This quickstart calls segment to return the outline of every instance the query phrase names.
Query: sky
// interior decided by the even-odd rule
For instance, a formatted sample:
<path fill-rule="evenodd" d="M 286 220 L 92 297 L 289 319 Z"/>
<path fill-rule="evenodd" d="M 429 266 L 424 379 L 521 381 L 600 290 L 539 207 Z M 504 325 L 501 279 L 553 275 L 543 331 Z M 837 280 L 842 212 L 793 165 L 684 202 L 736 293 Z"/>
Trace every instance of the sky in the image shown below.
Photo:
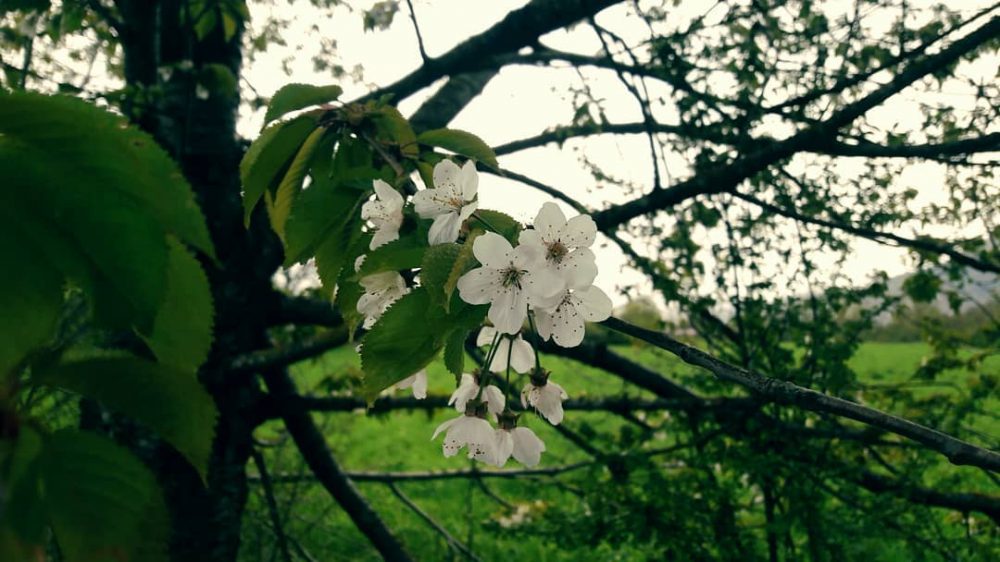
<path fill-rule="evenodd" d="M 350 100 L 402 77 L 421 65 L 417 41 L 405 2 L 389 27 L 384 31 L 364 32 L 361 10 L 339 7 L 326 11 L 326 17 L 307 2 L 278 0 L 271 6 L 252 3 L 251 29 L 273 15 L 292 20 L 283 36 L 294 39 L 287 48 L 273 47 L 247 66 L 243 78 L 259 95 L 268 96 L 288 82 L 323 84 L 338 82 L 345 90 L 342 100 Z M 569 87 L 580 82 L 576 70 L 518 66 L 505 68 L 449 126 L 473 132 L 493 146 L 542 133 L 545 129 L 571 123 L 574 109 L 569 101 Z M 500 165 L 558 188 L 593 209 L 635 197 L 614 190 L 596 189 L 595 181 L 580 159 L 581 155 L 640 185 L 652 185 L 652 167 L 646 137 L 615 135 L 571 141 L 560 147 L 553 144 L 499 157 Z M 527 1 L 414 0 L 413 4 L 428 56 L 443 54 L 468 37 L 485 30 Z M 516 182 L 485 174 L 480 177 L 480 207 L 501 210 L 528 224 L 548 196 Z M 892 276 L 911 271 L 913 264 L 905 251 L 857 238 L 842 272 L 861 282 L 876 270 Z M 600 271 L 597 282 L 619 306 L 629 299 L 617 288 L 634 284 L 642 292 L 652 292 L 642 275 L 628 267 L 619 249 L 600 239 L 596 250 Z M 603 100 L 610 122 L 641 122 L 641 112 L 612 71 L 584 69 L 583 73 L 596 96 Z M 896 183 L 920 190 L 918 202 L 925 203 L 942 197 L 943 171 L 938 165 L 913 163 L 904 168 Z M 580 25 L 544 36 L 543 44 L 566 51 L 595 55 L 602 47 L 589 26 Z M 889 125 L 919 119 L 917 96 L 904 93 L 870 114 L 871 122 Z M 363 68 L 363 83 L 333 79 L 328 72 L 315 72 L 311 54 L 331 44 L 335 38 L 336 58 L 346 69 Z M 620 5 L 600 13 L 598 22 L 634 42 L 643 39 L 644 24 Z M 252 111 L 247 108 L 240 117 L 239 133 L 253 139 L 259 130 L 264 110 Z M 664 165 L 674 178 L 686 176 L 687 163 L 667 146 Z M 410 115 L 444 80 L 400 103 L 403 115 Z M 673 9 L 678 18 L 703 11 L 710 3 L 688 1 Z M 979 73 L 993 73 L 1000 63 L 1000 57 L 987 58 Z M 964 91 L 941 94 L 947 103 L 962 103 Z M 986 7 L 987 2 L 969 1 L 969 11 Z M 673 119 L 668 111 L 655 116 L 666 123 Z M 833 267 L 833 255 L 824 263 L 821 257 L 819 266 Z M 779 275 L 786 264 L 769 264 Z M 786 132 L 776 129 L 768 133 L 782 137 Z M 570 217 L 576 212 L 560 203 Z M 872 25 L 888 25 L 889 19 Z M 843 166 L 858 166 L 848 161 Z"/>

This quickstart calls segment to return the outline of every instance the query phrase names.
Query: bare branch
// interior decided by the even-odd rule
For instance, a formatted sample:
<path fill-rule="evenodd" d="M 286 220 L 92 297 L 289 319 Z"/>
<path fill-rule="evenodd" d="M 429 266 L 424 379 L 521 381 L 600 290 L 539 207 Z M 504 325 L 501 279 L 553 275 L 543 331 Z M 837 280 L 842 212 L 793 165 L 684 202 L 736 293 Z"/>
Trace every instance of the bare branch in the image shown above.
<path fill-rule="evenodd" d="M 292 560 L 281 521 L 272 483 L 266 466 L 266 462 L 259 450 L 255 448 L 251 448 L 251 454 L 258 472 L 262 486 L 269 514 L 276 539 L 278 549 L 282 556 L 284 562 L 292 562 Z"/>
<path fill-rule="evenodd" d="M 401 544 L 356 488 L 348 476 L 341 468 L 329 450 L 322 432 L 316 426 L 308 412 L 286 412 L 283 416 L 285 425 L 314 476 L 343 508 L 358 528 L 362 531 L 385 560 L 408 562 L 412 560 Z M 295 384 L 284 369 L 271 368 L 264 372 L 264 379 L 271 394 L 280 397 L 295 396 Z"/>
<path fill-rule="evenodd" d="M 957 263 L 985 272 L 1000 273 L 1000 265 L 987 262 L 927 239 L 912 239 L 899 236 L 894 234 L 818 218 L 802 214 L 794 210 L 768 203 L 748 194 L 733 192 L 734 196 L 757 206 L 767 211 L 801 222 L 838 230 L 852 234 L 886 245 L 902 246 L 912 248 L 924 252 L 934 253 L 948 256 Z"/>
<path fill-rule="evenodd" d="M 460 554 L 470 559 L 480 561 L 481 559 L 476 556 L 468 547 L 455 538 L 441 525 L 417 505 L 397 487 L 393 481 L 388 481 L 387 486 L 399 500 L 435 530 L 439 534 L 443 537 L 450 548 L 456 551 Z"/>
<path fill-rule="evenodd" d="M 429 58 L 426 52 L 422 35 L 416 17 L 414 8 L 411 0 L 406 0 L 410 17 L 415 33 L 417 40 L 419 52 L 423 61 L 426 62 Z"/>
<path fill-rule="evenodd" d="M 812 125 L 782 141 L 761 141 L 762 146 L 728 164 L 705 170 L 688 179 L 665 189 L 654 191 L 625 203 L 595 213 L 593 217 L 599 228 L 605 230 L 616 227 L 636 217 L 656 210 L 663 209 L 698 195 L 731 191 L 742 182 L 770 166 L 787 158 L 800 151 L 813 149 L 827 144 L 837 131 L 923 77 L 950 64 L 994 38 L 1000 31 L 1000 17 L 994 17 L 989 22 L 935 54 L 914 61 L 887 83 L 858 100 L 843 107 L 824 121 Z"/>
<path fill-rule="evenodd" d="M 346 327 L 342 326 L 326 332 L 308 340 L 291 344 L 286 347 L 262 350 L 231 358 L 226 367 L 230 373 L 248 373 L 268 369 L 285 367 L 294 363 L 315 357 L 325 352 L 340 346 L 348 341 L 348 331 Z"/>
<path fill-rule="evenodd" d="M 674 354 L 687 363 L 704 368 L 721 380 L 734 383 L 748 389 L 757 397 L 778 403 L 796 406 L 812 411 L 831 414 L 852 419 L 914 440 L 943 455 L 956 465 L 969 465 L 1000 472 L 1000 454 L 971 444 L 941 432 L 893 415 L 796 385 L 787 381 L 771 378 L 725 363 L 706 353 L 663 334 L 637 327 L 613 317 L 603 322 L 605 326 L 649 343 Z"/>

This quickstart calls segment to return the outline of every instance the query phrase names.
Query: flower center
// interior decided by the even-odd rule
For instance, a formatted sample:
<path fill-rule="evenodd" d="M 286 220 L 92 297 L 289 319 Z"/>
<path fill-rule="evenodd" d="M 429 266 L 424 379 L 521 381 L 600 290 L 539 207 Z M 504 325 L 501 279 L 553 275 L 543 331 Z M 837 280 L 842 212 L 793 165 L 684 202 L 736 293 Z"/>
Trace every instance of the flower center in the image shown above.
<path fill-rule="evenodd" d="M 457 210 L 460 210 L 464 205 L 464 200 L 458 197 L 453 197 L 448 200 L 448 204 Z"/>
<path fill-rule="evenodd" d="M 561 263 L 564 257 L 568 254 L 569 250 L 561 241 L 558 240 L 548 245 L 546 256 L 547 261 L 551 261 L 557 263 Z"/>
<path fill-rule="evenodd" d="M 514 286 L 520 289 L 520 281 L 523 276 L 524 272 L 518 269 L 511 264 L 509 267 L 501 272 L 501 283 L 503 287 L 507 287 Z"/>

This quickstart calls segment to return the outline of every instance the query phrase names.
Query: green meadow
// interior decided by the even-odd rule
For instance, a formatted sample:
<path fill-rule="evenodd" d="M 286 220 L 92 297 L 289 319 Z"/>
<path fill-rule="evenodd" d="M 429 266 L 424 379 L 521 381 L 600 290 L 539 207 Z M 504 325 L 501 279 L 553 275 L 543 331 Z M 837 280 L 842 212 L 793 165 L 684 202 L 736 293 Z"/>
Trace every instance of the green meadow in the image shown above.
<path fill-rule="evenodd" d="M 586 514 L 587 505 L 572 485 L 600 478 L 606 467 L 594 464 L 562 475 L 563 486 L 544 476 L 528 479 L 473 478 L 397 482 L 396 488 L 457 540 L 470 547 L 481 560 L 596 561 L 636 561 L 648 559 L 642 544 L 572 547 L 533 533 L 534 522 L 553 505 L 571 505 Z M 463 454 L 447 459 L 442 456 L 440 442 L 429 439 L 438 424 L 457 415 L 453 410 L 407 411 L 370 415 L 361 411 L 315 414 L 337 459 L 347 471 L 398 472 L 469 469 L 473 467 Z M 328 560 L 378 560 L 376 552 L 317 483 L 299 480 L 275 483 L 280 513 L 299 557 Z M 1000 357 L 990 357 L 974 372 L 953 368 L 930 382 L 910 380 L 930 348 L 920 343 L 864 343 L 849 363 L 859 382 L 856 394 L 893 412 L 893 400 L 882 395 L 903 384 L 924 400 L 945 399 L 979 383 L 982 374 L 1000 372 Z M 410 508 L 383 482 L 360 482 L 358 487 L 419 560 L 461 560 L 442 536 Z M 359 374 L 357 355 L 346 346 L 295 368 L 294 373 L 301 394 L 318 395 L 350 386 Z M 542 360 L 571 396 L 649 396 L 602 372 L 567 360 L 549 357 Z M 274 560 L 273 538 L 259 482 L 251 484 L 250 507 L 245 516 L 242 561 Z M 598 448 L 624 442 L 636 426 L 611 413 L 568 411 L 565 424 L 586 437 Z M 270 472 L 279 477 L 305 472 L 292 444 L 280 431 L 280 423 L 271 423 L 258 430 L 257 438 L 272 445 L 266 449 Z M 528 425 L 547 443 L 540 468 L 555 467 L 592 459 L 538 417 L 526 416 Z M 709 376 L 654 348 L 621 346 L 617 350 L 677 381 Z M 977 442 L 993 447 L 1000 441 L 1000 398 L 995 393 L 983 402 L 985 414 L 976 416 L 964 435 L 974 432 Z M 990 482 L 973 469 L 962 469 L 956 481 L 955 469 L 942 460 L 940 474 L 950 476 L 951 489 L 990 491 Z M 454 388 L 454 379 L 439 362 L 430 366 L 430 395 L 447 396 Z M 860 546 L 871 560 L 905 560 L 897 545 L 884 543 Z M 663 431 L 654 433 L 645 447 L 669 447 L 675 440 Z M 664 412 L 653 412 L 645 420 L 655 426 Z M 953 517 L 949 511 L 934 510 L 936 517 Z M 512 459 L 504 469 L 521 468 Z M 407 390 L 394 393 L 400 397 L 410 395 Z M 657 458 L 669 464 L 669 454 Z"/>

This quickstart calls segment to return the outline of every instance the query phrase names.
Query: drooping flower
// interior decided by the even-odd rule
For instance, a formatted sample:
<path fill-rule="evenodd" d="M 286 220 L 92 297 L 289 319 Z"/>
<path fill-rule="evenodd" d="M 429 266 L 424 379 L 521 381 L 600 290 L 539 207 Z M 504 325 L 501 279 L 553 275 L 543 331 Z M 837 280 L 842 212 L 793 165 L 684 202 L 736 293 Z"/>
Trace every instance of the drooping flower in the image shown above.
<path fill-rule="evenodd" d="M 365 291 L 359 298 L 355 309 L 365 317 L 363 324 L 364 329 L 370 329 L 390 305 L 407 293 L 408 289 L 402 276 L 397 272 L 390 272 L 374 273 L 361 278 L 359 282 Z"/>
<path fill-rule="evenodd" d="M 558 425 L 563 420 L 564 412 L 561 402 L 569 397 L 561 386 L 549 380 L 549 372 L 537 369 L 532 374 L 529 382 L 523 389 L 521 393 L 522 406 L 526 408 L 530 405 L 534 408 L 553 425 Z"/>
<path fill-rule="evenodd" d="M 482 266 L 466 273 L 457 281 L 460 297 L 466 302 L 472 304 L 491 304 L 487 316 L 499 332 L 507 334 L 515 334 L 519 332 L 527 316 L 527 308 L 530 300 L 550 298 L 564 287 L 562 282 L 546 268 L 536 268 L 539 257 L 532 249 L 522 245 L 514 249 L 504 237 L 492 232 L 487 232 L 474 240 L 473 253 Z"/>
<path fill-rule="evenodd" d="M 543 441 L 531 430 L 525 427 L 516 427 L 516 416 L 506 413 L 500 416 L 500 427 L 495 430 L 497 442 L 497 448 L 495 462 L 496 466 L 502 467 L 511 456 L 526 467 L 535 467 L 540 461 L 540 456 L 546 449 Z"/>
<path fill-rule="evenodd" d="M 396 384 L 396 387 L 400 389 L 411 388 L 414 397 L 421 400 L 426 398 L 427 394 L 428 379 L 426 369 L 421 369 L 421 370 L 406 378 Z"/>
<path fill-rule="evenodd" d="M 478 370 L 471 374 L 463 374 L 459 386 L 450 397 L 448 405 L 454 404 L 457 411 L 465 411 L 469 405 L 470 401 L 479 396 L 480 390 L 481 374 Z M 482 399 L 487 405 L 487 411 L 493 415 L 502 412 L 506 404 L 506 399 L 502 391 L 496 385 L 487 385 L 482 390 Z"/>
<path fill-rule="evenodd" d="M 550 337 L 561 347 L 575 347 L 583 341 L 585 333 L 584 321 L 597 322 L 605 320 L 610 316 L 613 305 L 609 297 L 599 288 L 593 285 L 582 289 L 564 291 L 537 308 L 534 315 L 539 336 L 546 340 Z"/>
<path fill-rule="evenodd" d="M 489 366 L 491 372 L 502 373 L 506 371 L 509 362 L 511 368 L 518 373 L 527 373 L 534 365 L 534 351 L 530 344 L 519 334 L 515 337 L 508 335 L 502 335 L 496 345 L 496 350 Z M 482 328 L 477 338 L 476 345 L 480 347 L 491 345 L 498 331 L 493 327 L 487 326 Z"/>
<path fill-rule="evenodd" d="M 373 250 L 383 245 L 399 238 L 399 229 L 403 220 L 403 208 L 405 201 L 401 193 L 385 182 L 376 178 L 373 182 L 376 199 L 368 201 L 361 207 L 361 218 L 372 223 L 375 229 L 369 248 Z"/>
<path fill-rule="evenodd" d="M 551 202 L 547 202 L 542 206 L 533 223 L 534 229 L 525 231 L 520 234 L 519 243 L 533 248 L 543 259 L 543 263 L 564 281 L 567 288 L 582 288 L 592 284 L 597 274 L 596 257 L 589 247 L 595 242 L 597 230 L 595 222 L 589 215 L 579 215 L 567 220 L 559 206 Z"/>
<path fill-rule="evenodd" d="M 469 160 L 460 168 L 451 160 L 442 160 L 433 168 L 433 179 L 434 187 L 417 192 L 413 198 L 414 208 L 421 218 L 434 218 L 429 234 L 428 239 L 431 245 L 453 242 L 457 240 L 462 225 L 479 206 L 475 200 L 478 187 L 478 175 L 473 161 Z"/>
<path fill-rule="evenodd" d="M 497 440 L 492 426 L 484 419 L 468 411 L 458 417 L 447 421 L 438 426 L 433 435 L 433 441 L 442 431 L 446 431 L 443 443 L 443 452 L 445 457 L 451 457 L 457 454 L 460 449 L 467 446 L 468 458 L 491 463 L 495 462 L 497 446 Z"/>

